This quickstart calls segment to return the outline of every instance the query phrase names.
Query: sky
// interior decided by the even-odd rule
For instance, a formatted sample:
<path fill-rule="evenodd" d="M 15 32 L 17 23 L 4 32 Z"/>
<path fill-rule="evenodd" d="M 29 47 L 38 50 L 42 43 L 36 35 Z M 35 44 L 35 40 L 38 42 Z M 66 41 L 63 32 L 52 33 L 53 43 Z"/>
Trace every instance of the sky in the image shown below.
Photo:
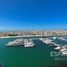
<path fill-rule="evenodd" d="M 0 30 L 40 30 L 55 29 L 67 29 L 67 0 L 0 0 Z"/>

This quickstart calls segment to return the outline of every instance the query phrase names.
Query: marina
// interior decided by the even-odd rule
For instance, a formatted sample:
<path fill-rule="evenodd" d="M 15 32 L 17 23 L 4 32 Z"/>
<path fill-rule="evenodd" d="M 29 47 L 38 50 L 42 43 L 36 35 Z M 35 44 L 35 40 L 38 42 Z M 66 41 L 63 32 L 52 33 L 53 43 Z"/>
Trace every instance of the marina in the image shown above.
<path fill-rule="evenodd" d="M 35 45 L 32 39 L 27 39 L 19 38 L 11 42 L 7 42 L 9 43 L 5 45 L 7 46 L 19 46 L 30 47 L 34 47 Z M 39 40 L 48 45 L 51 47 L 52 47 L 56 50 L 60 50 L 58 51 L 61 52 L 63 54 L 67 54 L 66 51 L 67 53 L 67 48 L 63 45 L 58 44 L 54 43 L 52 39 L 46 38 L 38 38 Z M 57 37 L 53 38 L 56 39 L 56 38 Z M 59 39 L 60 39 L 60 38 L 59 37 Z"/>
<path fill-rule="evenodd" d="M 27 65 L 30 67 L 34 66 L 35 67 L 42 67 L 42 63 L 43 65 L 43 67 L 45 66 L 48 67 L 53 64 L 56 64 L 58 67 L 58 64 L 57 63 L 61 61 L 59 60 L 58 62 L 52 58 L 50 56 L 50 52 L 56 50 L 57 52 L 57 50 L 61 52 L 63 55 L 67 55 L 66 50 L 67 47 L 66 46 L 64 47 L 61 46 L 61 49 L 59 48 L 60 46 L 57 46 L 60 44 L 57 44 L 54 42 L 53 41 L 51 38 L 42 38 L 44 39 L 40 38 L 6 38 L 8 39 L 4 38 L 6 39 L 0 39 L 0 55 L 1 53 L 0 58 L 2 62 L 5 66 L 6 67 L 10 67 L 11 66 L 12 67 L 14 63 L 14 67 L 18 67 L 18 65 L 25 66 L 27 67 Z M 48 63 L 48 61 L 52 61 L 52 64 Z M 33 48 L 25 48 L 27 47 L 35 47 Z M 14 47 L 13 47 L 11 46 L 16 46 Z M 5 47 L 8 46 L 10 47 Z M 19 47 L 15 47 L 17 46 Z M 5 62 L 6 60 L 6 64 Z M 32 64 L 33 62 L 33 66 Z M 54 46 L 56 47 L 53 47 Z M 51 48 L 52 47 L 54 48 Z M 2 51 L 4 52 L 1 52 Z"/>

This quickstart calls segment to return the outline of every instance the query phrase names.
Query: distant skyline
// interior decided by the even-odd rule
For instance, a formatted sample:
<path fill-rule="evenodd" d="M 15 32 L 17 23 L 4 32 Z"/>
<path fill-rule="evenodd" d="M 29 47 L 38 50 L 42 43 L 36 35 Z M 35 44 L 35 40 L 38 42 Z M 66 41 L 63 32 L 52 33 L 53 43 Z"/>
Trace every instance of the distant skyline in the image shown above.
<path fill-rule="evenodd" d="M 58 29 L 67 29 L 67 0 L 0 0 L 0 30 L 43 30 Z"/>

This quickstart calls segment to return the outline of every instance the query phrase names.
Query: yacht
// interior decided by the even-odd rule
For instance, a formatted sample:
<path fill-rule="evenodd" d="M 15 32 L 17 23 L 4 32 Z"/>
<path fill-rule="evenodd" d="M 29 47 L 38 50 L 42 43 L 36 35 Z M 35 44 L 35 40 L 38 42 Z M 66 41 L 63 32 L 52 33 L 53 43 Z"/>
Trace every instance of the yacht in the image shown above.
<path fill-rule="evenodd" d="M 9 42 L 7 42 L 9 43 L 5 45 L 9 46 L 14 46 L 23 45 L 24 41 L 23 43 L 23 39 L 16 39 L 16 40 Z"/>
<path fill-rule="evenodd" d="M 32 41 L 31 39 L 25 39 L 24 42 L 24 47 L 33 47 L 35 45 Z"/>
<path fill-rule="evenodd" d="M 63 55 L 67 55 L 67 46 L 62 46 L 62 49 L 60 51 Z"/>
<path fill-rule="evenodd" d="M 63 55 L 67 55 L 67 49 L 61 49 L 60 51 Z"/>
<path fill-rule="evenodd" d="M 57 48 L 53 48 L 56 50 L 60 50 L 62 48 L 59 46 L 55 47 Z"/>
<path fill-rule="evenodd" d="M 57 37 L 53 37 L 54 41 Z"/>
<path fill-rule="evenodd" d="M 41 41 L 47 44 L 51 44 L 52 42 L 52 40 L 47 38 L 46 39 L 44 38 L 40 38 Z"/>
<path fill-rule="evenodd" d="M 60 37 L 57 39 L 64 40 L 66 41 L 67 40 L 63 37 Z"/>

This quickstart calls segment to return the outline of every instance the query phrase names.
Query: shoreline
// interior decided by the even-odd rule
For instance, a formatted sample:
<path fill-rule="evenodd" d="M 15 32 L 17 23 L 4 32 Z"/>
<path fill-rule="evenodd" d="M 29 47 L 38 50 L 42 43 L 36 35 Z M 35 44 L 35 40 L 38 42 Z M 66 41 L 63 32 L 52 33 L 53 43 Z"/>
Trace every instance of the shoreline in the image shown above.
<path fill-rule="evenodd" d="M 21 36 L 2 36 L 4 37 L 0 37 L 0 39 L 3 38 L 14 38 L 23 37 Z"/>
<path fill-rule="evenodd" d="M 0 37 L 1 38 L 13 38 L 24 37 L 36 37 L 38 36 L 28 35 L 24 35 L 22 36 L 4 36 Z"/>
<path fill-rule="evenodd" d="M 35 35 L 25 35 L 21 36 L 1 36 L 0 39 L 3 38 L 13 38 L 24 37 L 57 37 L 55 36 L 49 36 L 37 35 L 33 36 Z M 63 35 L 63 36 L 67 36 L 67 35 Z"/>

